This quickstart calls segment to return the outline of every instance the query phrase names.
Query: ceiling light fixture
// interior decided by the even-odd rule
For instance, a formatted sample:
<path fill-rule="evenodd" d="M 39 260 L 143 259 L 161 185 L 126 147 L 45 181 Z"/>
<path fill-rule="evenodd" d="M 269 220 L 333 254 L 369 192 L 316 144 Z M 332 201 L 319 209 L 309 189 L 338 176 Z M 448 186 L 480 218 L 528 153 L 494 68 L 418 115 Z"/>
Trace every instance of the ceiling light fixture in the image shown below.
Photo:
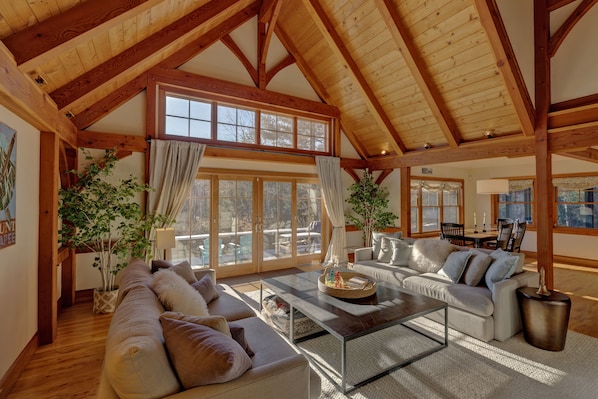
<path fill-rule="evenodd" d="M 494 137 L 494 130 L 489 129 L 487 130 L 486 130 L 484 134 L 485 134 L 486 138 L 488 138 L 489 139 Z"/>
<path fill-rule="evenodd" d="M 426 150 L 431 148 L 431 145 L 429 143 L 425 143 L 424 145 L 424 149 L 426 149 Z"/>
<path fill-rule="evenodd" d="M 385 156 L 386 154 L 387 156 L 387 151 L 386 150 L 382 150 L 381 153 L 381 155 Z"/>
<path fill-rule="evenodd" d="M 477 194 L 509 194 L 509 179 L 489 179 L 487 180 L 478 180 L 476 183 L 476 190 Z"/>

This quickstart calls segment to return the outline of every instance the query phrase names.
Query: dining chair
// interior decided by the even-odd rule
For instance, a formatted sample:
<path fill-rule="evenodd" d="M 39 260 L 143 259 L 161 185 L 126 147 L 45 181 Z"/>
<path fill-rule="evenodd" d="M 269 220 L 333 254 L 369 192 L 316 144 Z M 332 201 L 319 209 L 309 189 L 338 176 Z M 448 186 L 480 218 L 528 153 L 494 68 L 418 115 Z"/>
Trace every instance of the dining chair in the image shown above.
<path fill-rule="evenodd" d="M 464 224 L 454 223 L 441 223 L 441 238 L 447 240 L 455 245 L 465 246 L 466 242 L 464 238 L 465 231 L 464 230 Z"/>
<path fill-rule="evenodd" d="M 516 252 L 514 251 L 520 252 L 521 244 L 526 231 L 527 223 L 526 221 L 516 223 L 514 232 L 509 244 L 508 251 L 511 252 Z"/>
<path fill-rule="evenodd" d="M 511 240 L 511 236 L 513 231 L 514 223 L 509 223 L 503 222 L 499 227 L 498 233 L 496 241 L 490 241 L 485 244 L 486 248 L 507 250 L 509 246 Z"/>

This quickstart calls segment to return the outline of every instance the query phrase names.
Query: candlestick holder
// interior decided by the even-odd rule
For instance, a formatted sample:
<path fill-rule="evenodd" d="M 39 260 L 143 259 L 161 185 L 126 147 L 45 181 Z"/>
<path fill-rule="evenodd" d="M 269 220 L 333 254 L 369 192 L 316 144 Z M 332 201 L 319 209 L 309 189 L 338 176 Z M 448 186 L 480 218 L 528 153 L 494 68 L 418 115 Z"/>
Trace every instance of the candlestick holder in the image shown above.
<path fill-rule="evenodd" d="M 483 228 L 482 232 L 486 232 L 486 230 L 485 223 L 483 224 Z"/>
<path fill-rule="evenodd" d="M 477 224 L 474 224 L 474 234 L 477 234 L 478 233 L 477 228 Z"/>

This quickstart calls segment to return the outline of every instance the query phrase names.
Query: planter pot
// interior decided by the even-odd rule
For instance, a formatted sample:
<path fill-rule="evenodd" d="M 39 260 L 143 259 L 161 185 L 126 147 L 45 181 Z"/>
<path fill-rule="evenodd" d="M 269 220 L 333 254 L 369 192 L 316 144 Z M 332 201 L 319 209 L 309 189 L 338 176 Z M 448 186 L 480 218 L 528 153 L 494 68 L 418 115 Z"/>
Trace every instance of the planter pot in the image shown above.
<path fill-rule="evenodd" d="M 116 306 L 116 302 L 118 295 L 119 290 L 117 288 L 111 291 L 105 291 L 95 288 L 93 294 L 93 311 L 95 314 L 114 313 Z"/>

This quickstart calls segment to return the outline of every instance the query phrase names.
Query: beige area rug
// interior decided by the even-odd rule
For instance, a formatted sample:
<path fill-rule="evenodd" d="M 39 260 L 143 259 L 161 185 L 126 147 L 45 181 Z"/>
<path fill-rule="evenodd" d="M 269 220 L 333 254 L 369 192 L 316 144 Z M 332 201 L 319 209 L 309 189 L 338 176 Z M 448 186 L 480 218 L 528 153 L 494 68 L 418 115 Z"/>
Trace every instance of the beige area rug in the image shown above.
<path fill-rule="evenodd" d="M 344 395 L 318 370 L 322 380 L 322 398 L 365 398 L 370 399 L 409 398 L 469 398 L 557 398 L 598 399 L 598 340 L 572 331 L 568 331 L 565 349 L 559 352 L 541 350 L 526 343 L 521 333 L 504 342 L 493 341 L 486 343 L 449 329 L 449 346 L 409 365 Z M 370 376 L 413 353 L 433 344 L 430 340 L 424 339 L 403 326 L 396 326 L 353 341 L 348 345 L 348 381 L 352 382 Z M 311 357 L 310 362 L 318 362 L 340 384 L 340 379 L 335 371 L 340 369 L 340 342 L 329 334 L 299 344 L 300 350 Z M 424 329 L 440 337 L 444 329 L 442 325 L 424 318 L 420 318 L 410 322 L 412 327 Z M 252 306 L 257 306 L 259 291 L 241 293 Z"/>

